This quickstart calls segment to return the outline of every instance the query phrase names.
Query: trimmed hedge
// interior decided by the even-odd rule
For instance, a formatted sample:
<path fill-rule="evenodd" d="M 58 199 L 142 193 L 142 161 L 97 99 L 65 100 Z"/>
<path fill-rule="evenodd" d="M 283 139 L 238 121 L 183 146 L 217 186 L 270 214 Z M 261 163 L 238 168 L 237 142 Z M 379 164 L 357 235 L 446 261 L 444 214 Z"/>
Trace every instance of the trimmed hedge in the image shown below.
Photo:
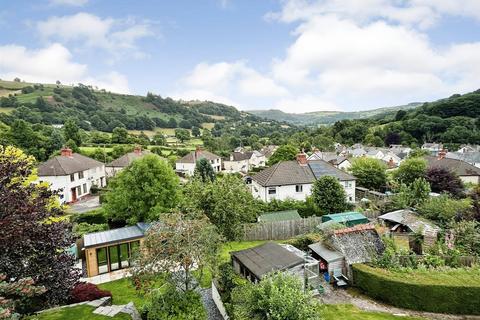
<path fill-rule="evenodd" d="M 479 281 L 474 279 L 479 277 L 479 272 L 472 271 L 469 282 L 467 270 L 458 270 L 459 277 L 455 278 L 454 271 L 451 275 L 452 279 L 451 283 L 443 282 L 428 281 L 428 276 L 419 275 L 416 282 L 411 281 L 416 278 L 415 271 L 402 277 L 402 273 L 388 271 L 388 270 L 376 268 L 361 264 L 356 264 L 352 266 L 353 272 L 354 284 L 366 294 L 371 297 L 395 306 L 409 309 L 440 313 L 461 314 L 480 314 L 480 286 Z M 464 285 L 458 285 L 462 282 L 457 279 L 466 277 Z M 443 271 L 431 271 L 433 276 Z"/>

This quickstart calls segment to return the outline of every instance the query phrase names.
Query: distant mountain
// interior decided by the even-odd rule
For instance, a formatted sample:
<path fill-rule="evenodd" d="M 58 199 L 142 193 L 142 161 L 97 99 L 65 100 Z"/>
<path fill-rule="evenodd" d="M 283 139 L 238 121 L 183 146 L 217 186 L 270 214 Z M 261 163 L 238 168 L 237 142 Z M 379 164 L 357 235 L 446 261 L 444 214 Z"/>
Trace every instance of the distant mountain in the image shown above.
<path fill-rule="evenodd" d="M 415 108 L 423 104 L 424 103 L 415 102 L 405 105 L 379 108 L 370 110 L 350 112 L 332 111 L 323 111 L 303 113 L 286 113 L 280 110 L 273 109 L 267 110 L 250 110 L 247 112 L 266 119 L 282 122 L 288 122 L 292 124 L 299 125 L 333 124 L 337 121 L 348 119 L 360 119 L 376 117 L 384 118 L 386 116 L 395 114 L 399 110 L 407 110 Z"/>

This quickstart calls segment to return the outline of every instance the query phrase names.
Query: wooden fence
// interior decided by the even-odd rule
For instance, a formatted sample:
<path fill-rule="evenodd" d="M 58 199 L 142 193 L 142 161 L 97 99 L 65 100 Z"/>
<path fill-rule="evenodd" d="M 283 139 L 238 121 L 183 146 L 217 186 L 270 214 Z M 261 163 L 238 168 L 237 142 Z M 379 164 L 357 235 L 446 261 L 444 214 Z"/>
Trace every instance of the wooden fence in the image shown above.
<path fill-rule="evenodd" d="M 284 240 L 313 231 L 317 225 L 321 224 L 321 217 L 311 217 L 297 220 L 281 221 L 257 223 L 245 224 L 243 226 L 243 241 L 266 240 Z"/>

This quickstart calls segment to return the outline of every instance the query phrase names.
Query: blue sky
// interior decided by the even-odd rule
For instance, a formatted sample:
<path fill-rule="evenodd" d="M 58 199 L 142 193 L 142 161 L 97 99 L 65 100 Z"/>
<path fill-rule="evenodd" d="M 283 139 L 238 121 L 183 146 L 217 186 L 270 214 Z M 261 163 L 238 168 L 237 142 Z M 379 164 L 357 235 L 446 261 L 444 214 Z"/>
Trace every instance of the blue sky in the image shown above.
<path fill-rule="evenodd" d="M 275 108 L 290 112 L 300 112 L 324 110 L 356 110 L 438 99 L 456 93 L 468 92 L 479 88 L 480 60 L 480 0 L 464 0 L 460 8 L 455 0 L 192 0 L 163 1 L 145 0 L 50 0 L 20 1 L 2 1 L 0 12 L 0 79 L 12 79 L 17 76 L 27 81 L 40 82 L 86 83 L 117 92 L 144 94 L 149 91 L 179 99 L 212 100 L 231 104 L 240 109 L 256 109 Z"/>

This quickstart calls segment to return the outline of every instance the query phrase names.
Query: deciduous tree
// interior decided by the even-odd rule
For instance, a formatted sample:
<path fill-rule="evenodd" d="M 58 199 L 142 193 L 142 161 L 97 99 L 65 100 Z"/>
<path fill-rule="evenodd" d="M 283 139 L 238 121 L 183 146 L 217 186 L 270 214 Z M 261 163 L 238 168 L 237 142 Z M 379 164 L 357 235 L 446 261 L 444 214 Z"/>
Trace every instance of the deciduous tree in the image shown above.
<path fill-rule="evenodd" d="M 398 169 L 395 170 L 393 174 L 394 178 L 396 179 L 398 183 L 403 183 L 407 185 L 411 183 L 417 179 L 425 177 L 427 169 L 427 163 L 425 159 L 421 158 L 408 158 L 401 163 Z"/>
<path fill-rule="evenodd" d="M 275 151 L 269 159 L 268 162 L 269 166 L 277 163 L 283 161 L 295 160 L 297 153 L 298 155 L 298 149 L 291 145 L 282 145 Z"/>
<path fill-rule="evenodd" d="M 176 206 L 178 200 L 179 188 L 179 181 L 173 170 L 166 161 L 162 160 L 159 156 L 152 154 L 144 157 L 135 161 L 129 166 L 117 174 L 115 178 L 110 181 L 109 190 L 106 194 L 106 198 L 105 211 L 110 218 L 117 221 L 125 221 L 130 224 L 132 224 L 143 221 L 155 220 L 160 213 L 168 211 Z"/>
<path fill-rule="evenodd" d="M 428 169 L 426 175 L 426 179 L 430 184 L 432 191 L 440 193 L 445 191 L 455 197 L 460 197 L 463 193 L 464 187 L 461 179 L 453 172 L 445 168 L 441 167 L 433 167 Z"/>
<path fill-rule="evenodd" d="M 44 184 L 32 184 L 36 177 L 32 175 L 34 168 L 34 159 L 25 155 L 21 150 L 11 147 L 0 147 L 0 274 L 4 274 L 9 279 L 32 278 L 36 285 L 45 287 L 46 291 L 41 297 L 47 305 L 55 305 L 68 300 L 70 290 L 79 278 L 79 271 L 74 268 L 75 258 L 66 250 L 74 241 L 71 232 L 71 225 L 63 217 L 65 213 L 61 207 L 57 204 L 55 194 Z"/>
<path fill-rule="evenodd" d="M 215 179 L 215 173 L 213 168 L 209 161 L 205 158 L 200 158 L 202 159 L 197 160 L 195 169 L 194 173 L 194 177 L 199 179 L 203 182 L 213 182 Z"/>
<path fill-rule="evenodd" d="M 328 176 L 324 176 L 315 181 L 312 190 L 312 197 L 314 202 L 321 212 L 324 214 L 340 213 L 348 209 L 349 205 L 346 201 L 346 195 L 345 191 L 338 181 L 335 177 Z"/>
<path fill-rule="evenodd" d="M 362 157 L 356 158 L 352 161 L 352 165 L 349 169 L 353 175 L 357 178 L 356 182 L 359 186 L 373 190 L 379 190 L 386 185 L 387 176 L 386 175 L 386 171 L 387 167 L 385 163 L 377 159 Z"/>

